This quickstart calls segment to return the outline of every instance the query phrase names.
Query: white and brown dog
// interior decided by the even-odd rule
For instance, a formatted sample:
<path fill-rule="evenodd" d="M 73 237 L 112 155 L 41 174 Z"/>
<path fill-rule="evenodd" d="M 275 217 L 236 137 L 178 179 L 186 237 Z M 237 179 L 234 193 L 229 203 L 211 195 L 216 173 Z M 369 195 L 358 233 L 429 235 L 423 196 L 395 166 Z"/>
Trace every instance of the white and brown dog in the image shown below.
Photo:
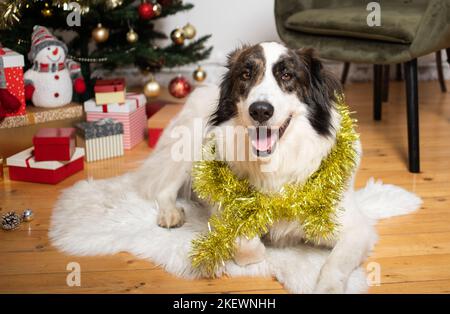
<path fill-rule="evenodd" d="M 218 137 L 219 145 L 232 146 L 251 152 L 254 158 L 235 160 L 228 158 L 227 162 L 238 177 L 245 178 L 257 189 L 263 192 L 279 191 L 285 183 L 302 183 L 318 169 L 322 161 L 329 153 L 335 143 L 336 133 L 339 129 L 340 116 L 335 107 L 335 93 L 340 91 L 340 84 L 322 65 L 309 49 L 293 50 L 275 42 L 266 42 L 257 45 L 244 47 L 235 51 L 229 56 L 228 69 L 219 88 L 212 86 L 199 88 L 191 95 L 182 111 L 165 131 L 156 149 L 139 171 L 139 185 L 146 198 L 157 201 L 159 208 L 158 224 L 162 227 L 180 227 L 184 222 L 184 210 L 176 206 L 176 199 L 191 180 L 192 160 L 174 158 L 175 146 L 179 144 L 180 136 L 174 136 L 174 130 L 182 128 L 190 131 L 191 138 L 183 138 L 183 142 L 197 151 L 201 150 L 201 145 L 195 145 L 196 139 L 204 137 L 206 132 L 196 131 L 195 121 L 203 121 L 201 126 L 207 129 L 232 127 L 248 129 L 244 136 L 246 141 L 235 141 L 225 137 Z M 333 248 L 321 271 L 315 292 L 343 292 L 349 275 L 365 258 L 373 241 L 372 222 L 356 207 L 353 197 L 353 177 L 343 197 L 341 207 L 346 209 L 337 216 L 339 228 L 332 240 L 322 240 L 319 244 Z M 265 244 L 282 246 L 295 244 L 303 238 L 302 226 L 297 223 L 280 220 L 274 224 L 264 239 L 238 239 L 235 261 L 241 265 L 259 262 L 264 259 Z M 359 142 L 356 142 L 357 151 L 361 152 Z"/>

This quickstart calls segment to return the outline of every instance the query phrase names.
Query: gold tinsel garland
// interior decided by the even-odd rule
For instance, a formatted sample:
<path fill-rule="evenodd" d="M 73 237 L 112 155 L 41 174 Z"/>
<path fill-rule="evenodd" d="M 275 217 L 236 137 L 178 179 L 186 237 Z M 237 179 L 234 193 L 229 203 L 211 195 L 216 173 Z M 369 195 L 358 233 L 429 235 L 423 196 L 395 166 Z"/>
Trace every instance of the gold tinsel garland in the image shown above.
<path fill-rule="evenodd" d="M 282 220 L 297 221 L 301 224 L 304 230 L 306 239 L 318 241 L 332 237 L 336 227 L 335 216 L 338 205 L 356 165 L 357 153 L 353 144 L 359 138 L 354 129 L 354 122 L 342 97 L 338 97 L 338 103 L 337 108 L 341 116 L 340 128 L 337 133 L 335 145 L 316 171 L 303 185 L 295 184 L 286 184 L 279 193 L 265 194 L 254 189 L 246 179 L 238 179 L 225 162 L 216 160 L 212 156 L 215 152 L 214 143 L 207 145 L 205 151 L 210 154 L 209 158 L 195 163 L 193 170 L 193 184 L 195 192 L 203 199 L 219 205 L 219 211 L 209 219 L 209 224 L 210 231 L 193 240 L 191 253 L 192 265 L 206 275 L 214 276 L 224 262 L 232 258 L 235 251 L 235 242 L 237 237 L 244 237 L 249 239 L 262 236 L 274 222 Z"/>

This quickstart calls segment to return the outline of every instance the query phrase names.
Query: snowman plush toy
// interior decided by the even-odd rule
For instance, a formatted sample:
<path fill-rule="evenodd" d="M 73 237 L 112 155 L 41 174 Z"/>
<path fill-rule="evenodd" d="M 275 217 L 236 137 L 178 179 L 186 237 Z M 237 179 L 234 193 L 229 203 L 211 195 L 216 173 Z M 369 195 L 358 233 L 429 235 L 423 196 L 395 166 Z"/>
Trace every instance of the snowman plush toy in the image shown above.
<path fill-rule="evenodd" d="M 27 100 L 31 100 L 34 105 L 38 107 L 42 107 L 53 108 L 63 106 L 70 103 L 72 99 L 73 91 L 80 94 L 85 92 L 86 88 L 84 80 L 82 77 L 79 64 L 69 59 L 66 59 L 68 49 L 66 45 L 50 33 L 48 29 L 42 26 L 37 25 L 33 28 L 31 48 L 28 56 L 33 65 L 24 75 L 25 83 L 25 96 Z"/>

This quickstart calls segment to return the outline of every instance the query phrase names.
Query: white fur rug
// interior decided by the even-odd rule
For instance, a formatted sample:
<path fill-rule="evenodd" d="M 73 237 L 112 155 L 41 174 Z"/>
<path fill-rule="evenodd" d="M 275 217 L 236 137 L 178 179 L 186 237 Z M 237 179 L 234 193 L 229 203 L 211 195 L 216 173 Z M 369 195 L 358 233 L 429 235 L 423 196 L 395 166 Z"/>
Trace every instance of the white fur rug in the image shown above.
<path fill-rule="evenodd" d="M 166 271 L 185 278 L 195 278 L 199 276 L 191 267 L 188 255 L 192 238 L 207 228 L 207 212 L 188 204 L 183 204 L 186 211 L 186 223 L 180 228 L 168 230 L 158 227 L 156 223 L 157 211 L 154 204 L 141 198 L 132 189 L 132 174 L 111 179 L 82 181 L 63 192 L 53 212 L 49 236 L 53 244 L 62 251 L 75 255 L 104 255 L 126 251 L 162 266 Z M 244 267 L 239 267 L 231 261 L 226 263 L 224 271 L 231 276 L 274 276 L 292 293 L 312 293 L 321 267 L 330 251 L 305 245 L 300 245 L 295 247 L 285 248 L 267 248 L 265 262 Z M 382 184 L 371 179 L 364 188 L 356 192 L 360 208 L 370 217 L 375 220 L 409 213 L 419 208 L 421 201 L 419 197 L 396 186 Z M 368 289 L 364 269 L 360 268 L 354 271 L 347 284 L 346 293 L 363 293 Z"/>

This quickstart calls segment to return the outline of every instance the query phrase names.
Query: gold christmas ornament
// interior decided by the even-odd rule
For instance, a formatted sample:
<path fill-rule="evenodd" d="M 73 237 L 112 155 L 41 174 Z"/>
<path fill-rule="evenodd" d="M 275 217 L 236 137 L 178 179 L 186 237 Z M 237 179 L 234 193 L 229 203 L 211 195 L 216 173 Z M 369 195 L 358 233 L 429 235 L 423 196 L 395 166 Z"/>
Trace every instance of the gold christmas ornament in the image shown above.
<path fill-rule="evenodd" d="M 48 17 L 52 17 L 53 13 L 53 10 L 51 8 L 47 7 L 41 10 L 41 12 L 42 16 L 48 18 Z"/>
<path fill-rule="evenodd" d="M 199 65 L 195 71 L 194 69 L 193 75 L 193 79 L 198 82 L 201 82 L 205 80 L 207 75 L 205 70 L 200 66 Z"/>
<path fill-rule="evenodd" d="M 127 42 L 131 43 L 132 44 L 137 42 L 139 37 L 137 33 L 131 28 L 129 31 L 130 32 L 127 32 L 126 36 Z"/>
<path fill-rule="evenodd" d="M 105 3 L 106 8 L 112 10 L 110 9 L 115 9 L 117 7 L 122 5 L 123 4 L 123 0 L 107 0 Z"/>
<path fill-rule="evenodd" d="M 184 38 L 185 37 L 187 39 L 192 39 L 194 38 L 196 34 L 196 30 L 194 26 L 189 23 L 183 27 Z"/>
<path fill-rule="evenodd" d="M 92 31 L 92 38 L 98 43 L 102 43 L 107 41 L 109 37 L 109 29 L 103 27 L 101 23 L 99 23 L 96 28 Z"/>
<path fill-rule="evenodd" d="M 160 95 L 161 89 L 160 84 L 153 78 L 152 78 L 147 82 L 145 84 L 143 90 L 145 96 L 151 98 L 156 97 Z"/>
<path fill-rule="evenodd" d="M 154 16 L 158 16 L 161 15 L 162 11 L 162 7 L 159 3 L 155 3 L 153 6 L 153 8 Z"/>
<path fill-rule="evenodd" d="M 185 37 L 182 29 L 178 28 L 177 28 L 172 31 L 170 36 L 174 44 L 179 45 L 183 45 L 185 40 Z"/>

